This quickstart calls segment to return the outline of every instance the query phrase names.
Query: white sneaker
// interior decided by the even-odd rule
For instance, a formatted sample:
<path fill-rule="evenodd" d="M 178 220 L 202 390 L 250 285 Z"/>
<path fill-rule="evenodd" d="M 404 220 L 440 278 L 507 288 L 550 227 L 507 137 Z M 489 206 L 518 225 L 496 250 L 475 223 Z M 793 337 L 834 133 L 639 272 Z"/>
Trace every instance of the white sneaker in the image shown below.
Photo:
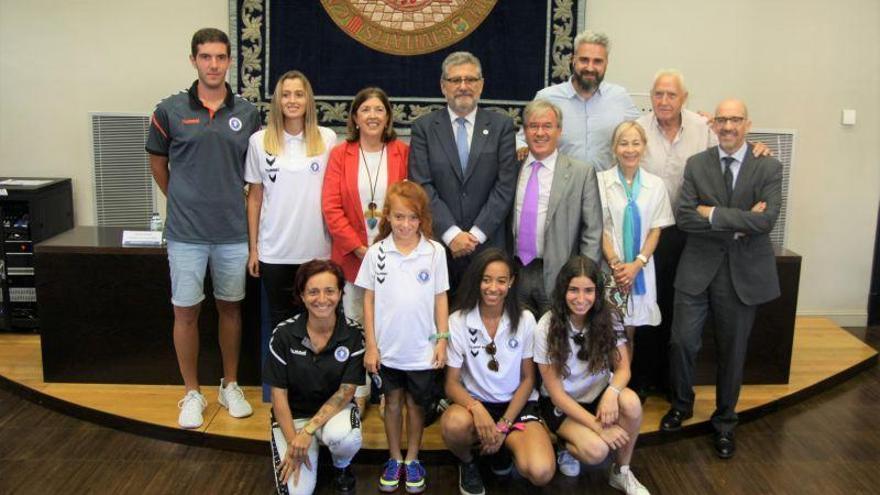
<path fill-rule="evenodd" d="M 614 463 L 609 474 L 609 483 L 611 487 L 622 491 L 629 495 L 650 495 L 650 492 L 636 478 L 627 465 L 620 468 L 620 472 L 616 472 L 618 466 Z"/>
<path fill-rule="evenodd" d="M 178 406 L 181 410 L 178 420 L 179 425 L 183 428 L 190 429 L 199 428 L 203 423 L 203 412 L 207 405 L 206 400 L 202 394 L 195 390 L 189 390 L 184 397 L 178 402 Z"/>
<path fill-rule="evenodd" d="M 252 415 L 253 411 L 252 407 L 246 400 L 243 392 L 236 382 L 225 384 L 222 378 L 218 396 L 218 401 L 220 405 L 228 409 L 230 416 L 237 418 L 243 418 Z"/>
<path fill-rule="evenodd" d="M 581 467 L 580 461 L 570 454 L 568 451 L 563 449 L 559 453 L 557 457 L 557 462 L 559 467 L 559 471 L 564 475 L 570 477 L 575 477 L 579 476 Z"/>

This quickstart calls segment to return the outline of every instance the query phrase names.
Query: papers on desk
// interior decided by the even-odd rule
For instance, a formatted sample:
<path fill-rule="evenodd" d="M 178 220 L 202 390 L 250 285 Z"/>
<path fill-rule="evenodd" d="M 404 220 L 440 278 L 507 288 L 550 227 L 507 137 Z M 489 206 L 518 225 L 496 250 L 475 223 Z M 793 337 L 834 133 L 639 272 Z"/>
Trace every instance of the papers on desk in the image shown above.
<path fill-rule="evenodd" d="M 0 186 L 19 186 L 36 187 L 44 185 L 53 181 L 51 180 L 29 179 L 5 179 L 0 181 Z"/>
<path fill-rule="evenodd" d="M 123 232 L 122 245 L 128 247 L 159 246 L 163 246 L 163 241 L 162 236 L 163 232 L 159 231 L 136 231 L 124 230 Z"/>

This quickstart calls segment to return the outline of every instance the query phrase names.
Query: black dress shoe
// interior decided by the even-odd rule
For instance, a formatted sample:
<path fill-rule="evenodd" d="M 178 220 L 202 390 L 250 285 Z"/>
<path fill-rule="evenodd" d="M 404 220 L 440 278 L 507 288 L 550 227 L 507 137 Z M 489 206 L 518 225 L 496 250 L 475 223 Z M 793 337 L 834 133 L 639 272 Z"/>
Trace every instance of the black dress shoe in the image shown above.
<path fill-rule="evenodd" d="M 715 451 L 719 458 L 724 459 L 729 459 L 733 457 L 735 453 L 735 439 L 733 431 L 729 432 L 717 432 L 714 434 L 713 441 Z"/>
<path fill-rule="evenodd" d="M 668 411 L 661 419 L 660 426 L 661 431 L 668 432 L 674 432 L 680 430 L 682 426 L 682 422 L 692 417 L 692 413 L 686 413 L 673 408 Z"/>
<path fill-rule="evenodd" d="M 356 480 L 350 466 L 343 468 L 334 468 L 333 483 L 334 489 L 338 492 L 350 492 L 355 488 Z"/>

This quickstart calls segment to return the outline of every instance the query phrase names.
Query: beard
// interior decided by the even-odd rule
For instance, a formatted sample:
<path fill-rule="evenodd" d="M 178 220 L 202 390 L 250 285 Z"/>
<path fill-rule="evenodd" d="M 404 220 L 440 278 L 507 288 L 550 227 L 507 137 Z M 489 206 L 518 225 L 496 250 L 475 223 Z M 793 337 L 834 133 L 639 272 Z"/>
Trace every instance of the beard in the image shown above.
<path fill-rule="evenodd" d="M 468 96 L 453 97 L 448 103 L 450 107 L 455 112 L 459 114 L 469 114 L 477 105 L 479 99 L 475 96 L 472 95 Z"/>
<path fill-rule="evenodd" d="M 604 78 L 604 74 L 601 74 L 595 71 L 582 70 L 581 72 L 575 72 L 574 79 L 577 85 L 583 90 L 589 92 L 594 92 L 598 87 Z M 586 76 L 591 75 L 596 79 L 591 79 Z"/>

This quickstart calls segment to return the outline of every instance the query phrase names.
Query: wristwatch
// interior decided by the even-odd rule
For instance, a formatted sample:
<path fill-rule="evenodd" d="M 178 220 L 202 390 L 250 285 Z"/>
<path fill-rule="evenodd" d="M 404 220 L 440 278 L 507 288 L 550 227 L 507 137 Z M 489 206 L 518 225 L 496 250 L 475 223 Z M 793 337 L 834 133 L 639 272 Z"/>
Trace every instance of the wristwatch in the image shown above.
<path fill-rule="evenodd" d="M 643 263 L 643 265 L 647 265 L 648 263 L 648 258 L 642 254 L 640 253 L 636 256 L 636 260 L 637 259 Z"/>
<path fill-rule="evenodd" d="M 311 436 L 313 436 L 314 435 L 317 428 L 310 423 L 307 423 L 302 429 L 305 433 Z"/>

